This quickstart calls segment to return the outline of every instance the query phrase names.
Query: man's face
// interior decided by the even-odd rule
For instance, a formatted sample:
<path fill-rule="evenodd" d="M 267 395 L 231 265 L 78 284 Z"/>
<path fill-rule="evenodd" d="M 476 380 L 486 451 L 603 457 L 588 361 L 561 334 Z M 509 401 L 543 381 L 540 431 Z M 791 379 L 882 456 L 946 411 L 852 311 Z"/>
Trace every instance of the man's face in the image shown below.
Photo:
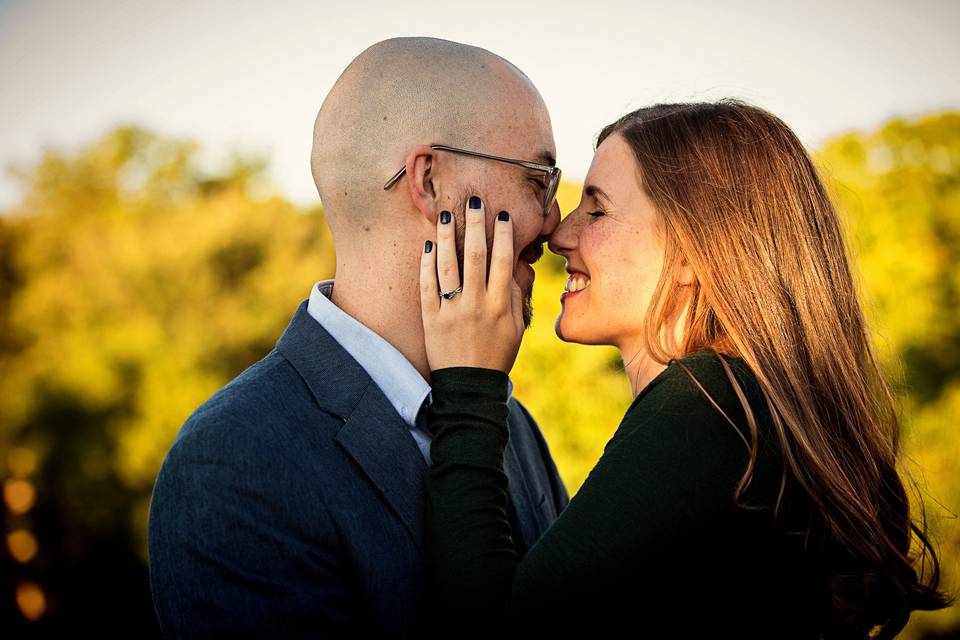
<path fill-rule="evenodd" d="M 497 214 L 504 210 L 509 211 L 514 231 L 514 279 L 524 293 L 523 323 L 528 328 L 533 320 L 532 293 L 535 274 L 531 265 L 542 256 L 545 242 L 560 220 L 560 209 L 556 204 L 544 215 L 543 200 L 550 179 L 544 172 L 494 160 L 457 155 L 456 166 L 463 175 L 457 182 L 458 193 L 451 203 L 456 222 L 457 248 L 460 276 L 463 282 L 464 213 L 470 196 L 478 195 L 485 205 L 488 272 L 491 257 L 494 228 Z M 553 165 L 556 151 L 549 119 L 538 98 L 525 110 L 520 110 L 516 117 L 497 130 L 484 147 L 471 150 L 504 157 Z"/>

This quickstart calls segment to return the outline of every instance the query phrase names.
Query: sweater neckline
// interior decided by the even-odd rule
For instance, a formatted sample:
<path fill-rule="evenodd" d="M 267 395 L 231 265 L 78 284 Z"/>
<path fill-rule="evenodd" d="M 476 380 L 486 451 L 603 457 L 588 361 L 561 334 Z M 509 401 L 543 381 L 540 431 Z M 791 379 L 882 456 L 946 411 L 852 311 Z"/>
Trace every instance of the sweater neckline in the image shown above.
<path fill-rule="evenodd" d="M 631 403 L 627 411 L 628 412 L 633 409 L 636 404 L 669 372 L 674 365 L 674 361 L 685 361 L 704 356 L 716 358 L 718 355 L 727 359 L 728 364 L 734 367 L 734 362 L 738 360 L 735 356 L 707 350 L 692 352 L 674 360 L 653 378 L 647 384 L 637 395 Z"/>

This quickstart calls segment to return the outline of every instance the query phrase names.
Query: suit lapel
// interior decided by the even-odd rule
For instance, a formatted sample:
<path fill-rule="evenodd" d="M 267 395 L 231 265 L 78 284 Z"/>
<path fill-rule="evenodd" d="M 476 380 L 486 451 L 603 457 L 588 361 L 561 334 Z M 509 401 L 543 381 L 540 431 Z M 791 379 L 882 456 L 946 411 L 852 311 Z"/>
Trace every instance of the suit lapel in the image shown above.
<path fill-rule="evenodd" d="M 363 470 L 401 519 L 419 549 L 423 551 L 425 507 L 424 500 L 426 473 L 426 463 L 410 432 L 409 427 L 399 416 L 377 385 L 370 384 L 361 400 L 334 438 L 351 456 Z"/>
<path fill-rule="evenodd" d="M 307 385 L 322 410 L 335 415 L 345 421 L 361 400 L 372 380 L 365 370 L 358 363 L 307 311 L 308 300 L 303 299 L 286 329 L 277 342 L 277 349 L 297 370 Z"/>
<path fill-rule="evenodd" d="M 356 462 L 402 521 L 417 547 L 423 552 L 424 528 L 424 497 L 427 466 L 409 428 L 380 389 L 360 365 L 307 311 L 308 300 L 302 300 L 276 347 L 299 372 L 322 410 L 338 417 L 343 424 L 334 438 Z M 520 531 L 516 532 L 519 552 L 528 549 L 550 523 L 528 482 L 515 449 L 517 439 L 511 435 L 504 453 L 504 471 L 509 481 L 508 491 L 516 513 Z M 509 416 L 511 434 L 526 427 L 517 423 L 518 411 L 511 409 Z"/>
<path fill-rule="evenodd" d="M 401 519 L 419 549 L 423 551 L 424 503 L 426 464 L 408 427 L 370 376 L 359 364 L 307 311 L 308 300 L 303 300 L 289 325 L 277 343 L 277 348 L 299 372 L 322 410 L 337 416 L 344 423 L 334 438 L 356 462 Z"/>

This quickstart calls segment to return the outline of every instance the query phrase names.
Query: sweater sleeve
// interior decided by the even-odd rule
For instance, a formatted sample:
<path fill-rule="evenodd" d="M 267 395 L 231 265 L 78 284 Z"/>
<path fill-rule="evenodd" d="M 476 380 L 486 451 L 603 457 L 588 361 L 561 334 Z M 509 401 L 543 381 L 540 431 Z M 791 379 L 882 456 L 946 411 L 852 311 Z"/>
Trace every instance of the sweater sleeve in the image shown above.
<path fill-rule="evenodd" d="M 457 618 L 461 627 L 472 624 L 494 628 L 507 617 L 529 619 L 581 606 L 627 570 L 653 584 L 664 567 L 663 559 L 683 540 L 730 507 L 733 491 L 748 460 L 749 431 L 732 425 L 679 366 L 670 365 L 635 398 L 599 460 L 569 504 L 521 560 L 514 551 L 506 512 L 508 480 L 503 470 L 503 452 L 508 439 L 505 373 L 488 369 L 454 367 L 433 371 L 432 466 L 428 471 L 426 520 L 428 580 L 433 622 Z M 740 425 L 745 423 L 732 388 L 724 389 L 720 365 L 699 358 L 688 361 L 692 370 L 728 416 Z"/>
<path fill-rule="evenodd" d="M 437 629 L 447 628 L 446 622 L 456 620 L 459 628 L 468 618 L 477 623 L 504 615 L 514 570 L 518 562 L 507 514 L 507 496 L 508 480 L 503 467 L 503 455 L 508 439 L 507 374 L 498 370 L 472 367 L 450 367 L 432 371 L 432 401 L 428 415 L 432 432 L 431 453 L 432 464 L 427 475 L 425 547 L 427 556 L 428 597 L 430 622 Z"/>

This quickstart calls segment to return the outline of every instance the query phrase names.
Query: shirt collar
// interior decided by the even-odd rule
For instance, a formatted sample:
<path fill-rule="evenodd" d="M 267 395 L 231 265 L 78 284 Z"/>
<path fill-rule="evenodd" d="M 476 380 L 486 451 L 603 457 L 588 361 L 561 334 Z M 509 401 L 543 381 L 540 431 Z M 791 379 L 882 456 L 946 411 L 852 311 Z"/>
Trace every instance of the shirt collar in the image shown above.
<path fill-rule="evenodd" d="M 339 308 L 330 300 L 335 279 L 317 281 L 311 290 L 307 311 L 366 371 L 391 403 L 404 421 L 412 428 L 417 426 L 417 418 L 424 403 L 432 401 L 430 385 L 404 355 L 381 336 Z M 513 383 L 508 374 L 508 401 L 512 395 Z"/>

